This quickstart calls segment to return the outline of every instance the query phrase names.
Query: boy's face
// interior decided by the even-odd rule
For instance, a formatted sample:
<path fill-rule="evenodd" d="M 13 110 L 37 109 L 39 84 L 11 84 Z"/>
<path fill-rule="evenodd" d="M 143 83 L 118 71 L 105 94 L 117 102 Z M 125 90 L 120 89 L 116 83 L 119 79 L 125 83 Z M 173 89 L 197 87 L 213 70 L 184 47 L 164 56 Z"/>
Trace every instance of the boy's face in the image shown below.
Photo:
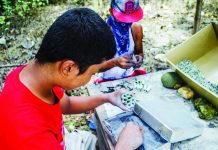
<path fill-rule="evenodd" d="M 98 73 L 100 69 L 102 64 L 95 64 L 90 66 L 84 73 L 80 74 L 79 73 L 79 69 L 77 65 L 72 61 L 66 61 L 62 63 L 59 70 L 61 76 L 60 77 L 59 81 L 61 81 L 59 86 L 60 86 L 66 90 L 74 89 L 84 85 L 88 83 L 93 75 L 96 73 Z"/>

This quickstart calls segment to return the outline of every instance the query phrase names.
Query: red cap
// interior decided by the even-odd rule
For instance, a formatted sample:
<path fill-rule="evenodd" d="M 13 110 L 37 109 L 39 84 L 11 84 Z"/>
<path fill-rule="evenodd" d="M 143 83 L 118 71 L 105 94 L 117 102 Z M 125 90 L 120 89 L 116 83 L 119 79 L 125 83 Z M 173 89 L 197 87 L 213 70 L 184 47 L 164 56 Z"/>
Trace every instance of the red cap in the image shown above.
<path fill-rule="evenodd" d="M 143 11 L 141 7 L 139 5 L 139 1 L 137 0 L 112 0 L 111 5 L 113 15 L 118 21 L 128 23 L 136 22 L 142 19 L 143 17 Z"/>

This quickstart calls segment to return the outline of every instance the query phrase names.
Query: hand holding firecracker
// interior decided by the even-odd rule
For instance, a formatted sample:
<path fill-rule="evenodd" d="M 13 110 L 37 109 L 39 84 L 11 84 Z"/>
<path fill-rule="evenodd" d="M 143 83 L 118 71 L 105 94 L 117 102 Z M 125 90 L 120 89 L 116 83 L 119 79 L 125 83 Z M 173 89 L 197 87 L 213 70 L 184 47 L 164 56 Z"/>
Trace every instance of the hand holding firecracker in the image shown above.
<path fill-rule="evenodd" d="M 133 63 L 134 61 L 134 66 L 132 67 L 137 68 L 138 68 L 142 65 L 143 61 L 143 56 L 139 55 L 134 55 L 133 53 L 132 58 Z"/>
<path fill-rule="evenodd" d="M 134 108 L 135 103 L 135 99 L 134 99 L 133 95 L 126 93 L 124 94 L 122 94 L 121 99 L 121 100 L 125 107 L 126 107 L 130 110 L 133 110 Z"/>

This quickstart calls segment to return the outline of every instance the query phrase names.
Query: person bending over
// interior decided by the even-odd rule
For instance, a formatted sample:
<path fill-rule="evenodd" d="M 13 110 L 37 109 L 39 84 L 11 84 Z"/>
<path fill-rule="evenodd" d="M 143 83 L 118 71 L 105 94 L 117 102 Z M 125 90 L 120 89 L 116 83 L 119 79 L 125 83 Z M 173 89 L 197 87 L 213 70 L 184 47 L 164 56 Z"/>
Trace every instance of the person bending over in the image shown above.
<path fill-rule="evenodd" d="M 113 57 L 115 53 L 115 43 L 112 32 L 105 22 L 92 10 L 85 8 L 76 8 L 67 11 L 54 22 L 48 30 L 44 37 L 39 50 L 36 55 L 34 60 L 27 64 L 19 67 L 14 70 L 7 76 L 0 98 L 0 116 L 1 120 L 0 129 L 0 147 L 4 150 L 56 150 L 71 149 L 65 142 L 63 138 L 63 131 L 64 126 L 63 121 L 62 114 L 72 114 L 85 112 L 105 103 L 110 103 L 123 109 L 127 109 L 122 104 L 120 98 L 122 91 L 102 95 L 83 97 L 67 96 L 63 90 L 73 89 L 84 85 L 90 80 L 91 76 L 101 70 L 104 61 Z M 118 150 L 123 148 L 133 150 L 142 144 L 142 140 L 143 130 L 138 126 L 132 123 L 128 123 L 121 133 L 115 148 Z M 71 139 L 65 139 L 73 145 Z M 76 146 L 78 143 L 74 143 Z"/>

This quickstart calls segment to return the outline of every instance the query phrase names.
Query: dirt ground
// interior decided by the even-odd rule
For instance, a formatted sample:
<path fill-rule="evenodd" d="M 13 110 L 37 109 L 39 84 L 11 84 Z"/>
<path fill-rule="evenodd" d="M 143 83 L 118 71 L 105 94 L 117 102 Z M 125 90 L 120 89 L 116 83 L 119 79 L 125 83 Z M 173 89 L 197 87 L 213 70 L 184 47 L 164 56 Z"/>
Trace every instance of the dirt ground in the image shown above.
<path fill-rule="evenodd" d="M 169 66 L 163 58 L 163 54 L 176 46 L 191 37 L 195 10 L 193 6 L 186 3 L 186 0 L 146 0 L 145 3 L 140 2 L 144 12 L 144 18 L 140 22 L 143 27 L 144 36 L 143 43 L 143 48 L 145 55 L 144 63 L 141 68 L 146 70 L 149 72 L 153 72 L 169 68 Z M 48 28 L 54 21 L 58 17 L 65 11 L 75 6 L 70 0 L 66 3 L 57 5 L 50 5 L 39 9 L 33 17 L 27 17 L 25 22 L 15 23 L 13 27 L 8 34 L 1 35 L 0 40 L 0 91 L 2 88 L 6 75 L 15 67 L 26 63 L 33 58 L 39 47 L 43 37 Z M 87 123 L 88 113 L 86 114 L 74 115 L 65 117 L 65 123 L 70 131 L 76 128 L 85 130 L 89 130 Z M 209 12 L 209 8 L 214 6 L 207 4 L 202 14 L 202 28 L 211 22 L 218 22 L 217 15 L 213 12 L 214 8 Z M 106 0 L 105 3 L 101 9 L 96 11 L 105 19 L 108 14 L 109 3 Z M 73 95 L 88 95 L 87 91 L 85 87 L 69 92 Z M 91 0 L 85 3 L 85 6 L 94 9 Z"/>

